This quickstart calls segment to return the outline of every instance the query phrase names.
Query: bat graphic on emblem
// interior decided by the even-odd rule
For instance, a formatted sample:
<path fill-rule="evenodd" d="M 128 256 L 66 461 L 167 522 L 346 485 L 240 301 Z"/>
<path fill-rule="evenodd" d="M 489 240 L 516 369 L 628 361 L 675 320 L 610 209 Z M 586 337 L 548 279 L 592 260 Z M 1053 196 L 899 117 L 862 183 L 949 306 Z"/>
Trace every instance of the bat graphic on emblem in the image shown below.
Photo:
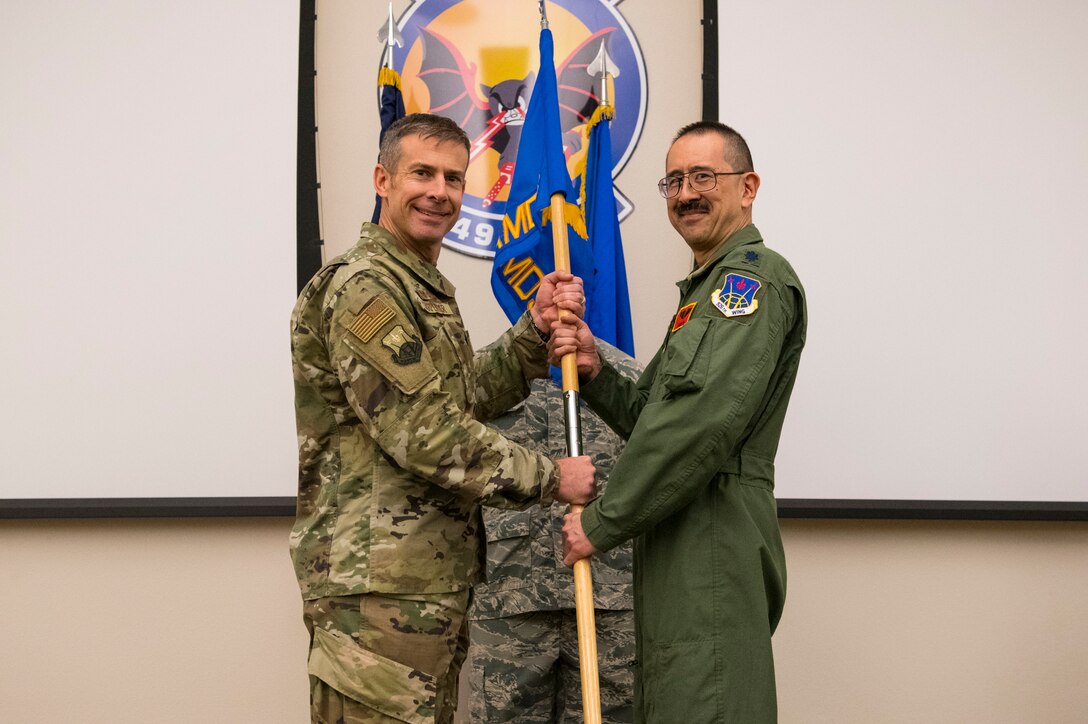
<path fill-rule="evenodd" d="M 505 79 L 491 86 L 476 83 L 477 66 L 466 62 L 460 51 L 444 36 L 427 28 L 421 28 L 423 55 L 418 77 L 426 84 L 430 98 L 428 112 L 446 116 L 460 125 L 472 141 L 470 156 L 472 161 L 489 148 L 499 153 L 500 178 L 497 185 L 505 185 L 512 176 L 520 134 L 535 77 L 532 72 L 524 78 Z M 593 77 L 586 72 L 616 28 L 608 27 L 595 32 L 579 44 L 557 68 L 560 116 L 567 156 L 581 149 L 581 136 L 575 129 L 589 121 L 600 102 Z M 487 194 L 493 200 L 501 187 Z"/>

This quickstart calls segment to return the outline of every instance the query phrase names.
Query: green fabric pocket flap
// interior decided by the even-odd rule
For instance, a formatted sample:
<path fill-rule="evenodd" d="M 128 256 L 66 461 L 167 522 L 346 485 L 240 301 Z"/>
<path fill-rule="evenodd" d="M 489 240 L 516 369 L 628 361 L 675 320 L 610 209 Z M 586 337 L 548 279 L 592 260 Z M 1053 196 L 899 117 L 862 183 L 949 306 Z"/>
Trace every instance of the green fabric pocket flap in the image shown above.
<path fill-rule="evenodd" d="M 308 673 L 320 679 L 345 695 L 386 715 L 411 724 L 430 724 L 434 722 L 436 684 L 433 676 L 364 649 L 344 633 L 317 628 L 314 632 L 314 639 L 309 658 Z"/>

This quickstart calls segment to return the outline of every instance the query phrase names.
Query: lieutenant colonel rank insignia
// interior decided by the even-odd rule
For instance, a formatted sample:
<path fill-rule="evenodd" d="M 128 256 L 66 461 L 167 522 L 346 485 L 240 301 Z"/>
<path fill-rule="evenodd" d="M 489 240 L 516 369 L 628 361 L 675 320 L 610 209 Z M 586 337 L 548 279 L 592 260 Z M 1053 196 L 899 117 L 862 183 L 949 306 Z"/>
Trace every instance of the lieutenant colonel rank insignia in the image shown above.
<path fill-rule="evenodd" d="M 671 332 L 675 332 L 684 326 L 690 318 L 697 303 L 694 302 L 683 307 L 678 311 L 671 329 Z"/>
<path fill-rule="evenodd" d="M 393 362 L 401 366 L 414 364 L 421 360 L 422 344 L 419 339 L 407 333 L 401 325 L 397 325 L 381 340 L 382 344 L 393 352 L 391 356 Z"/>
<path fill-rule="evenodd" d="M 726 317 L 733 317 L 753 314 L 758 308 L 758 300 L 754 297 L 762 285 L 760 281 L 735 273 L 728 273 L 721 288 L 714 290 L 710 300 Z"/>

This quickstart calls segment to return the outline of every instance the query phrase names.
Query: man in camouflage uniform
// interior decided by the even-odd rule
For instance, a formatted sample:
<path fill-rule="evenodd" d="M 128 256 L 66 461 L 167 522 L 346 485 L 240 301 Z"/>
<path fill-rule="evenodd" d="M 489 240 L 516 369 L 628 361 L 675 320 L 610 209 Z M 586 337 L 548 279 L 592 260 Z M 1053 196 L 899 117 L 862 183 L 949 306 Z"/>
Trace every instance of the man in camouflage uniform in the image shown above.
<path fill-rule="evenodd" d="M 581 722 L 583 717 L 573 579 L 572 570 L 562 564 L 561 529 L 567 506 L 554 502 L 550 510 L 540 506 L 517 512 L 486 507 L 483 512 L 487 541 L 486 582 L 474 588 L 468 669 L 472 698 L 470 712 L 474 723 L 489 724 L 504 722 Z M 602 724 L 629 724 L 633 719 L 633 681 L 636 662 L 631 574 L 631 547 L 629 542 L 591 559 L 602 715 Z M 560 387 L 550 380 L 534 380 L 530 396 L 518 407 L 492 422 L 506 437 L 551 456 L 562 455 L 566 449 L 563 397 Z M 624 442 L 585 405 L 580 412 L 584 452 L 591 457 L 601 485 L 606 480 Z M 625 375 L 636 380 L 642 369 L 632 357 L 597 339 L 599 352 Z"/>
<path fill-rule="evenodd" d="M 443 238 L 458 218 L 468 162 L 469 142 L 463 131 L 446 118 L 421 114 L 406 117 L 389 128 L 382 141 L 374 181 L 382 206 L 378 225 L 364 224 L 357 246 L 324 266 L 301 293 L 292 317 L 292 345 L 299 451 L 298 513 L 291 535 L 291 553 L 304 600 L 304 619 L 312 639 L 308 661 L 314 722 L 451 722 L 456 704 L 458 674 L 467 648 L 467 610 L 471 585 L 480 579 L 480 502 L 526 505 L 590 498 L 594 471 L 588 457 L 552 459 L 512 443 L 482 423 L 525 398 L 531 378 L 546 375 L 546 334 L 561 308 L 580 315 L 584 299 L 579 281 L 568 275 L 552 273 L 542 282 L 533 309 L 491 346 L 474 356 L 451 287 L 435 266 Z"/>

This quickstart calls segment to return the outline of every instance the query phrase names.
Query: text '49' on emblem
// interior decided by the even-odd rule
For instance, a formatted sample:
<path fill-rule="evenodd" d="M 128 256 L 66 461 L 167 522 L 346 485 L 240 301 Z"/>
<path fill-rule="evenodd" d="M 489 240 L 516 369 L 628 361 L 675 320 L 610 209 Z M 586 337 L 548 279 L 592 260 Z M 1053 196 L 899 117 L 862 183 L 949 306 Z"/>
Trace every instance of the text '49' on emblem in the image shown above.
<path fill-rule="evenodd" d="M 451 118 L 465 130 L 471 141 L 470 159 L 461 215 L 443 244 L 461 253 L 491 258 L 504 238 L 503 218 L 515 168 L 521 129 L 539 65 L 539 3 L 504 0 L 416 0 L 397 22 L 404 46 L 393 48 L 393 66 L 401 76 L 406 112 L 432 112 Z M 629 26 L 616 9 L 617 0 L 547 0 L 547 15 L 554 40 L 565 156 L 572 179 L 585 158 L 588 121 L 599 104 L 600 79 L 586 72 L 603 48 L 616 70 L 607 99 L 616 110 L 611 128 L 614 175 L 623 168 L 634 149 L 644 123 L 646 107 L 646 73 L 641 51 Z M 620 220 L 630 213 L 633 205 L 616 191 Z"/>

